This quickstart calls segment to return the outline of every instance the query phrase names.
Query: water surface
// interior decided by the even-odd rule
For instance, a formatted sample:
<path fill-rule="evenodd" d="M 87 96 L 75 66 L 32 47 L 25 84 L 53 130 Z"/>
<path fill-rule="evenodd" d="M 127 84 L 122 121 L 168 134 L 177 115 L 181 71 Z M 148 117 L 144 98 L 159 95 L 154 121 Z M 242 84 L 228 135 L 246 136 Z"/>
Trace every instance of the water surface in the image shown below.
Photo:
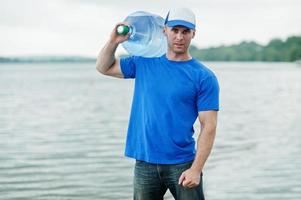
<path fill-rule="evenodd" d="M 132 199 L 132 174 L 133 160 L 123 157 L 124 146 L 133 90 L 133 81 L 112 78 L 99 75 L 95 69 L 94 63 L 60 63 L 50 64 L 0 64 L 0 199 L 46 199 L 50 200 L 85 199 Z M 211 200 L 246 200 L 301 199 L 301 105 L 301 67 L 290 63 L 233 63 L 213 62 L 208 64 L 218 76 L 221 89 L 221 109 L 215 146 L 204 170 L 204 187 L 206 197 Z M 198 122 L 195 130 L 199 130 Z M 166 199 L 171 199 L 168 193 Z"/>

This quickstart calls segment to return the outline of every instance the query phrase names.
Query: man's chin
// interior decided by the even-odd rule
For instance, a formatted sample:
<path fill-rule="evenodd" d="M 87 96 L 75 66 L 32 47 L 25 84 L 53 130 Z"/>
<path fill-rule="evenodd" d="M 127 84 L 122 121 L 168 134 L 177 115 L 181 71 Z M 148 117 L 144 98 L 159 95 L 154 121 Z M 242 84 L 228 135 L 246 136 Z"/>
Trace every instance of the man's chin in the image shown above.
<path fill-rule="evenodd" d="M 174 52 L 178 54 L 184 54 L 185 52 L 185 50 L 181 49 L 174 49 Z"/>

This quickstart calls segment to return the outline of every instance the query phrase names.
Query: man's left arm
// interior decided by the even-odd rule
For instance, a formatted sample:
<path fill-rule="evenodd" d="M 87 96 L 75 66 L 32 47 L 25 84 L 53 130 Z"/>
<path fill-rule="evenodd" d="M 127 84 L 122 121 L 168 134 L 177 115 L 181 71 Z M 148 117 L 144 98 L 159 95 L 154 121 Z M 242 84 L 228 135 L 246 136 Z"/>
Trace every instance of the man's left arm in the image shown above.
<path fill-rule="evenodd" d="M 212 149 L 216 133 L 217 119 L 217 111 L 209 110 L 211 111 L 201 111 L 198 116 L 201 126 L 201 130 L 197 140 L 197 150 L 195 158 L 191 167 L 187 170 L 183 172 L 179 179 L 179 184 L 180 184 L 185 187 L 191 188 L 196 186 L 200 184 L 200 176 L 201 174 L 206 161 Z"/>

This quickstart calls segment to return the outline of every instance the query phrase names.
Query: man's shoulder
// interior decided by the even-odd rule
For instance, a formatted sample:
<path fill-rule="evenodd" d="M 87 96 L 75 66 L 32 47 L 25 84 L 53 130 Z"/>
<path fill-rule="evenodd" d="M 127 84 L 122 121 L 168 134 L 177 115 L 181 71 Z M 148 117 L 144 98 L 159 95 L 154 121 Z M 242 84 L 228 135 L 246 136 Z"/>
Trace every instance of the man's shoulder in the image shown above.
<path fill-rule="evenodd" d="M 198 59 L 193 58 L 192 67 L 197 73 L 199 75 L 203 77 L 214 76 L 215 76 L 215 74 L 211 68 L 209 66 L 205 64 L 201 61 L 197 60 Z"/>

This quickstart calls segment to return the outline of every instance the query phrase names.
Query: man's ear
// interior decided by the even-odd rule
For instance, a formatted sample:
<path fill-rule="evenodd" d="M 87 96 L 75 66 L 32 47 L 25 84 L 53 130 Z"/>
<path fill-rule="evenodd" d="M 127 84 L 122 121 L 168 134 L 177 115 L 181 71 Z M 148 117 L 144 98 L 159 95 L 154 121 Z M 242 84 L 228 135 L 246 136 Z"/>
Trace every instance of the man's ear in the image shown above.
<path fill-rule="evenodd" d="M 166 36 L 167 27 L 165 26 L 164 25 L 163 34 Z"/>
<path fill-rule="evenodd" d="M 196 30 L 193 30 L 193 34 L 192 38 L 196 37 L 195 36 L 195 34 Z"/>

